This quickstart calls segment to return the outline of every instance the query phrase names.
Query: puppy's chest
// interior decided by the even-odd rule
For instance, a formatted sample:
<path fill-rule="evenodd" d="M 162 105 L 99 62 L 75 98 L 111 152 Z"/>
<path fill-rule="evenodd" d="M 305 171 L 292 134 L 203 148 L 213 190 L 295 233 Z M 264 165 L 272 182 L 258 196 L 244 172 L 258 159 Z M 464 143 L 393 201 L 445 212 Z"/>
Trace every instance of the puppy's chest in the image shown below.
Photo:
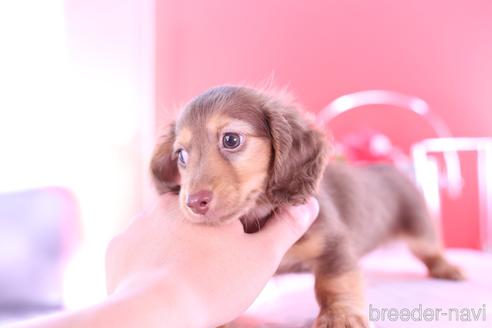
<path fill-rule="evenodd" d="M 243 225 L 245 232 L 250 233 L 254 233 L 259 231 L 263 227 L 273 214 L 273 210 L 272 206 L 264 204 L 266 205 L 260 205 L 255 207 L 251 210 L 245 215 L 240 218 L 240 220 Z"/>
<path fill-rule="evenodd" d="M 291 247 L 282 260 L 277 273 L 296 272 L 301 272 L 310 270 L 316 258 L 317 258 L 327 250 L 325 248 L 327 236 L 320 227 L 315 224 L 302 238 Z"/>
<path fill-rule="evenodd" d="M 296 272 L 301 272 L 310 270 L 314 259 L 319 257 L 325 250 L 326 241 L 327 235 L 323 223 L 318 219 L 299 241 L 292 246 L 285 255 L 282 260 L 277 273 Z M 246 233 L 255 233 L 262 229 L 273 214 L 273 208 L 268 205 L 261 205 L 256 207 L 240 219 L 244 227 Z"/>

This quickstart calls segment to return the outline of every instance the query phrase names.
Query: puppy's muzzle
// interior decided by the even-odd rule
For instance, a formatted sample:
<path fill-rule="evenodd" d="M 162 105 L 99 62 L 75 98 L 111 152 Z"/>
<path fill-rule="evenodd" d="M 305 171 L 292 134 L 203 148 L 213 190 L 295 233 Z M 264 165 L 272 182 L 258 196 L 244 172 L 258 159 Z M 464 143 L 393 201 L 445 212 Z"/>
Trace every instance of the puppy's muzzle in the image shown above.
<path fill-rule="evenodd" d="M 209 190 L 202 190 L 187 196 L 186 201 L 186 205 L 196 214 L 203 215 L 208 211 L 210 203 L 212 200 L 213 195 L 211 191 Z"/>

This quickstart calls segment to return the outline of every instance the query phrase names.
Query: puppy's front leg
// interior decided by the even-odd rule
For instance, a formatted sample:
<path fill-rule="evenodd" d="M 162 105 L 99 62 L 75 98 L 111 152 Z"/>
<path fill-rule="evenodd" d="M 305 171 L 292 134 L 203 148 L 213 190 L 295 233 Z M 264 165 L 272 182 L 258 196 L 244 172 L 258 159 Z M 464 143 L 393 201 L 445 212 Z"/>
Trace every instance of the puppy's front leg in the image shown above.
<path fill-rule="evenodd" d="M 364 303 L 361 273 L 355 268 L 350 270 L 335 274 L 327 272 L 323 270 L 317 269 L 315 273 L 315 290 L 317 299 L 320 306 L 320 312 L 316 321 L 315 328 L 368 328 L 368 322 L 364 312 Z"/>

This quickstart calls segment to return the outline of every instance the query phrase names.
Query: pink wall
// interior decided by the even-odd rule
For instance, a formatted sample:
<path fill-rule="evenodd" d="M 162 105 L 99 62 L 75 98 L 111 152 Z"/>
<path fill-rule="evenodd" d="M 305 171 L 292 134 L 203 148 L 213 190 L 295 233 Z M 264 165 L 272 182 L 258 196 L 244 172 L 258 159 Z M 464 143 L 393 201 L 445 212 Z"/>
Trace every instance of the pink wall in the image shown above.
<path fill-rule="evenodd" d="M 305 1 L 286 0 L 264 1 L 238 1 L 216 0 L 202 1 L 180 0 L 157 1 L 157 90 L 158 121 L 167 121 L 170 106 L 181 103 L 205 89 L 216 84 L 236 82 L 258 83 L 274 76 L 276 85 L 287 85 L 307 108 L 315 112 L 340 95 L 358 90 L 384 88 L 418 96 L 428 101 L 434 112 L 443 117 L 456 136 L 492 136 L 492 94 L 490 90 L 492 79 L 492 3 L 486 0 L 456 1 L 429 1 L 425 0 L 405 1 L 327 1 L 323 0 Z M 478 230 L 476 212 L 472 209 L 474 189 L 470 197 L 462 200 L 450 214 L 446 212 L 444 232 L 448 245 L 478 247 Z M 412 117 L 370 113 L 365 118 L 334 124 L 333 129 L 340 132 L 368 120 L 378 122 L 405 147 L 416 137 L 432 136 L 431 130 L 412 126 L 418 122 Z M 474 181 L 466 186 L 472 190 Z"/>

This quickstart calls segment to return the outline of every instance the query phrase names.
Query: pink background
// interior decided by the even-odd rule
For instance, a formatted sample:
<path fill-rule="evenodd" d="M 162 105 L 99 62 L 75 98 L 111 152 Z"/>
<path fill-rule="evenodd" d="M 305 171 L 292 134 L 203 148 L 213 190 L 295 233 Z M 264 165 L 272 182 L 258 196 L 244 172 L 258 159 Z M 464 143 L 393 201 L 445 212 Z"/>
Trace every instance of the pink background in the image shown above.
<path fill-rule="evenodd" d="M 343 94 L 366 89 L 388 89 L 420 97 L 426 100 L 434 112 L 442 117 L 456 136 L 492 136 L 492 2 L 485 0 L 457 1 L 429 1 L 425 0 L 405 1 L 327 1 L 323 0 L 307 1 L 281 0 L 268 1 L 186 0 L 157 0 L 156 86 L 157 118 L 160 123 L 170 121 L 172 107 L 185 101 L 207 88 L 222 83 L 259 83 L 274 77 L 275 85 L 287 86 L 310 111 L 317 112 L 332 100 Z M 478 248 L 478 213 L 476 203 L 476 182 L 473 175 L 474 156 L 464 155 L 465 196 L 458 201 L 445 200 L 443 229 L 447 245 Z M 349 116 L 331 127 L 337 135 L 368 123 L 379 126 L 406 150 L 410 142 L 420 138 L 433 136 L 432 131 L 410 115 L 398 115 L 384 109 L 357 116 Z"/>

